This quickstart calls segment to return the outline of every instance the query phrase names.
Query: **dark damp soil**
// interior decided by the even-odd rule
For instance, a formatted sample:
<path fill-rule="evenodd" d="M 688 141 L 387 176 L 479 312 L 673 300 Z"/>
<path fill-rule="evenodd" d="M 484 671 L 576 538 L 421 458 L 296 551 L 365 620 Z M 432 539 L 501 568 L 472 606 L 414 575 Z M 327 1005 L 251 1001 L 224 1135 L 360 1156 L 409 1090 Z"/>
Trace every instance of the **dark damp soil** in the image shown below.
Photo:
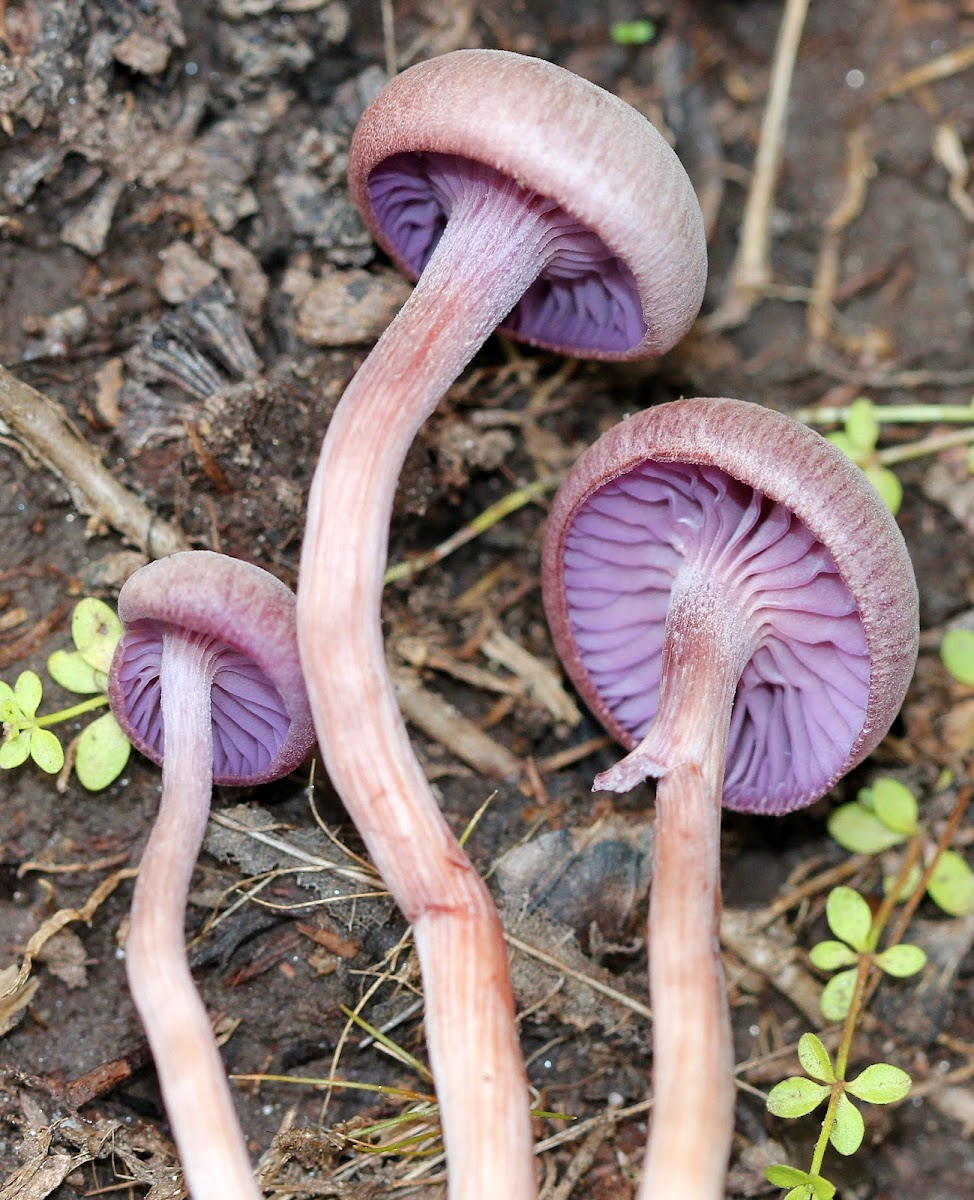
<path fill-rule="evenodd" d="M 974 206 L 968 175 L 974 132 L 971 74 L 974 6 L 966 0 L 812 0 L 792 83 L 782 163 L 770 216 L 772 284 L 736 323 L 715 322 L 731 280 L 783 5 L 766 0 L 591 4 L 348 0 L 10 0 L 0 58 L 0 362 L 58 403 L 120 481 L 195 544 L 247 558 L 295 583 L 305 498 L 322 432 L 345 385 L 408 290 L 374 248 L 347 197 L 343 175 L 350 130 L 383 79 L 390 37 L 401 65 L 458 47 L 494 46 L 550 58 L 618 93 L 664 127 L 690 172 L 708 219 L 710 276 L 703 320 L 662 362 L 630 366 L 572 364 L 493 338 L 417 439 L 401 481 L 389 557 L 395 563 L 430 549 L 511 491 L 558 471 L 623 414 L 685 394 L 738 396 L 788 411 L 868 397 L 881 405 L 962 405 L 970 401 Z M 540 1107 L 585 1120 L 644 1100 L 650 1067 L 649 1028 L 639 1012 L 590 992 L 587 977 L 641 999 L 651 793 L 592 797 L 589 781 L 617 752 L 603 743 L 583 757 L 563 753 L 599 736 L 593 718 L 540 702 L 484 642 L 498 631 L 550 669 L 555 666 L 537 589 L 543 496 L 386 595 L 385 623 L 393 663 L 451 705 L 521 765 L 520 783 L 498 783 L 416 728 L 413 739 L 457 831 L 494 795 L 469 844 L 481 868 L 507 858 L 492 883 L 510 921 L 534 895 L 520 938 L 572 967 L 563 973 L 514 954 L 524 1046 Z M 0 964 L 20 964 L 29 938 L 58 911 L 90 905 L 33 962 L 30 993 L 0 1015 L 0 1168 L 9 1200 L 127 1186 L 174 1195 L 172 1146 L 147 1051 L 125 986 L 122 949 L 132 878 L 158 797 L 159 771 L 134 758 L 116 783 L 97 795 L 23 765 L 0 779 Z M 357 840 L 320 768 L 252 795 L 222 794 L 187 916 L 196 978 L 222 1033 L 230 1072 L 424 1086 L 411 1067 L 396 1064 L 344 1016 L 378 981 L 362 1016 L 423 1058 L 417 976 L 408 956 L 388 957 L 406 929 L 385 899 L 343 900 L 322 860 L 345 855 L 316 828 L 313 813 L 354 854 Z M 972 692 L 947 678 L 936 649 L 948 623 L 972 623 L 974 496 L 965 448 L 937 448 L 895 466 L 905 490 L 899 518 L 918 572 L 923 640 L 917 677 L 890 738 L 834 795 L 785 822 L 728 817 L 723 841 L 725 902 L 739 924 L 849 858 L 826 833 L 827 813 L 880 773 L 910 785 L 937 837 L 964 787 L 974 725 Z M 876 991 L 854 1045 L 854 1062 L 891 1061 L 911 1072 L 918 1091 L 902 1106 L 867 1109 L 865 1146 L 847 1162 L 830 1153 L 824 1167 L 844 1197 L 962 1197 L 974 1172 L 972 918 L 948 918 L 925 901 L 908 936 L 925 945 L 938 971 Z M 81 594 L 109 600 L 142 557 L 104 523 L 76 510 L 61 482 L 0 424 L 0 677 L 9 682 L 69 643 L 71 608 Z M 762 1172 L 771 1161 L 807 1167 L 819 1123 L 770 1119 L 760 1096 L 797 1066 L 790 1047 L 816 1020 L 800 1001 L 819 989 L 806 950 L 824 935 L 825 883 L 765 929 L 760 951 L 728 933 L 725 956 L 742 1082 L 729 1195 L 774 1195 Z M 342 1124 L 401 1113 L 402 1099 L 321 1087 L 240 1081 L 238 1105 L 255 1160 L 264 1154 L 266 1187 L 287 1194 L 344 1195 L 406 1184 L 417 1162 L 367 1156 Z M 569 1137 L 542 1152 L 546 1196 L 629 1200 L 638 1178 L 646 1111 L 607 1122 L 602 1138 Z M 884 450 L 948 432 L 936 421 L 883 427 Z M 854 863 L 846 879 L 879 902 L 882 869 Z M 455 664 L 489 669 L 513 686 L 495 692 L 460 677 Z M 645 44 L 620 45 L 611 21 L 653 21 Z M 540 892 L 524 879 L 538 853 L 557 882 Z M 245 830 L 274 826 L 285 847 L 272 852 Z M 201 290 L 217 332 L 208 343 L 198 333 Z M 566 1120 L 538 1119 L 539 1141 L 568 1128 Z M 48 682 L 44 712 L 69 699 Z M 952 843 L 969 856 L 969 817 Z M 413 1185 L 435 1190 L 436 1164 Z"/>

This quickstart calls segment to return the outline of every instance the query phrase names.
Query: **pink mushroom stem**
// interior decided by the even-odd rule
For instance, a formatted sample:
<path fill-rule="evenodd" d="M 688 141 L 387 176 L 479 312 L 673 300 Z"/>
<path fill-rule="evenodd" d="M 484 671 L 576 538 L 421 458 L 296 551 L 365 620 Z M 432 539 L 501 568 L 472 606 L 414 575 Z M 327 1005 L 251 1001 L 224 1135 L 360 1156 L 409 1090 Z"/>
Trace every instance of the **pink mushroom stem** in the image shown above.
<path fill-rule="evenodd" d="M 141 862 L 134 894 L 126 951 L 126 969 L 131 992 L 146 1031 L 189 1192 L 197 1200 L 261 1200 L 207 1012 L 193 982 L 185 951 L 184 919 L 192 872 L 202 843 L 210 807 L 213 766 L 213 742 L 210 698 L 214 665 L 212 638 L 175 631 L 165 634 L 160 679 L 166 745 L 160 809 Z"/>
<path fill-rule="evenodd" d="M 653 1092 L 655 1103 L 638 1200 L 721 1200 L 734 1123 L 733 1046 L 719 947 L 721 798 L 731 712 L 737 683 L 755 644 L 732 601 L 695 570 L 684 570 L 675 582 L 664 631 L 659 710 L 647 736 L 625 759 L 595 779 L 596 789 L 627 791 L 649 775 L 657 778 L 653 881 L 649 918 L 650 997 L 653 1014 Z"/>
<path fill-rule="evenodd" d="M 349 386 L 332 419 L 311 488 L 298 594 L 298 631 L 310 700 L 326 767 L 377 868 L 411 926 L 424 980 L 426 1033 L 448 1158 L 458 1167 L 449 1175 L 453 1200 L 498 1195 L 517 1200 L 536 1194 L 527 1082 L 518 1042 L 503 932 L 486 889 L 446 823 L 410 744 L 385 661 L 380 613 L 389 526 L 397 480 L 410 443 L 453 380 L 537 276 L 547 258 L 550 229 L 516 196 L 521 189 L 510 183 L 511 204 L 491 193 L 488 215 L 483 196 L 470 197 L 466 214 L 454 213 L 415 291 Z"/>

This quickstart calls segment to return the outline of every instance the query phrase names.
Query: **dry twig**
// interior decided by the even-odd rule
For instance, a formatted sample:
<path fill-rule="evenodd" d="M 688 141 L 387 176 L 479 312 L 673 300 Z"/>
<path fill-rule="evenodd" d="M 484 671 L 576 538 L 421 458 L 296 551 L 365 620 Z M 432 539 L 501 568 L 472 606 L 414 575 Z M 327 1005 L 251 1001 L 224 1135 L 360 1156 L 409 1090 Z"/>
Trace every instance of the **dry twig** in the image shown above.
<path fill-rule="evenodd" d="M 64 483 L 77 510 L 105 521 L 151 557 L 160 558 L 190 547 L 178 528 L 160 518 L 107 470 L 97 453 L 70 426 L 66 415 L 60 406 L 0 366 L 0 430 L 7 428 L 29 454 L 35 456 Z"/>
<path fill-rule="evenodd" d="M 760 138 L 750 190 L 747 199 L 737 252 L 721 306 L 706 322 L 708 329 L 724 329 L 743 324 L 771 282 L 770 253 L 771 233 L 770 220 L 779 165 L 783 146 L 788 102 L 798 48 L 805 21 L 809 0 L 786 0 L 774 56 L 767 102 L 761 125 Z"/>

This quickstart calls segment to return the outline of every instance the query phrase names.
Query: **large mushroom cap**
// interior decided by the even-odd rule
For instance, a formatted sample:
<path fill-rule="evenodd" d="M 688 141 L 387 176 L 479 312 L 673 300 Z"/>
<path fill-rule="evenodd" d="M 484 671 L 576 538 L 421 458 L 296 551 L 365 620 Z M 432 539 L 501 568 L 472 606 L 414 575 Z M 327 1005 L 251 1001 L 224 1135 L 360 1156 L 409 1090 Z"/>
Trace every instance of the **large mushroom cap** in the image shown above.
<path fill-rule="evenodd" d="M 899 710 L 914 668 L 918 638 L 918 602 L 914 573 L 898 526 L 862 472 L 823 437 L 783 415 L 736 399 L 687 399 L 650 409 L 614 427 L 579 458 L 558 494 L 550 515 L 543 556 L 544 601 L 556 646 L 580 694 L 610 733 L 631 750 L 648 730 L 657 709 L 663 633 L 674 576 L 688 560 L 747 614 L 756 647 L 740 678 L 732 716 L 723 797 L 725 807 L 780 814 L 813 802 L 876 747 Z"/>
<path fill-rule="evenodd" d="M 315 738 L 298 656 L 295 625 L 295 597 L 285 584 L 257 566 L 208 551 L 187 551 L 145 565 L 126 582 L 119 594 L 118 611 L 125 630 L 111 663 L 108 692 L 114 714 L 137 749 L 158 764 L 164 760 L 164 733 L 159 697 L 163 637 L 167 630 L 198 634 L 221 642 L 211 696 L 215 784 L 242 786 L 263 783 L 287 774 L 303 761 Z"/>
<path fill-rule="evenodd" d="M 461 50 L 417 64 L 390 81 L 367 109 L 354 134 L 349 165 L 350 191 L 374 238 L 409 276 L 417 278 L 431 254 L 449 214 L 457 174 L 482 167 L 484 187 L 492 187 L 498 174 L 549 200 L 580 227 L 571 245 L 560 253 L 517 305 L 502 328 L 526 341 L 562 352 L 608 359 L 628 359 L 663 353 L 686 333 L 701 304 L 706 274 L 706 251 L 702 217 L 690 181 L 675 154 L 651 123 L 620 99 L 552 63 L 504 51 Z"/>

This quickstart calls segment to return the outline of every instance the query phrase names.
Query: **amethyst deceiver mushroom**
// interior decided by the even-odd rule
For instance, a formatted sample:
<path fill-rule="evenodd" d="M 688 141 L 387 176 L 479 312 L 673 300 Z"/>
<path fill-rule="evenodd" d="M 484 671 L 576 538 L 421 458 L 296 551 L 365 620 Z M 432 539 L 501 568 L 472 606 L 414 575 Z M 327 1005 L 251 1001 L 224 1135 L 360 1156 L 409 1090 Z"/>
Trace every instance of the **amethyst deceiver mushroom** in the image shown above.
<path fill-rule="evenodd" d="M 526 1079 L 520 1055 L 503 936 L 489 895 L 445 822 L 411 747 L 385 663 L 380 614 L 388 531 L 397 479 L 412 437 L 486 338 L 499 325 L 519 338 L 565 353 L 607 359 L 631 359 L 664 352 L 686 332 L 699 309 L 707 266 L 702 221 L 693 189 L 675 154 L 648 121 L 618 98 L 552 64 L 505 51 L 454 52 L 412 67 L 387 85 L 368 108 L 353 135 L 349 171 L 350 191 L 375 239 L 419 284 L 350 384 L 332 418 L 311 489 L 298 592 L 299 643 L 320 742 L 328 772 L 386 884 L 411 925 L 424 980 L 427 1042 L 438 1094 L 453 1199 L 494 1195 L 520 1200 L 536 1192 Z"/>
<path fill-rule="evenodd" d="M 124 631 L 111 663 L 108 688 L 112 711 L 136 748 L 163 767 L 161 806 L 140 864 L 126 945 L 126 968 L 130 989 L 146 1032 L 188 1188 L 195 1200 L 256 1200 L 260 1198 L 209 1019 L 192 980 L 184 949 L 184 917 L 191 877 L 208 821 L 212 784 L 253 785 L 280 778 L 299 765 L 313 745 L 313 727 L 301 673 L 296 640 L 294 595 L 282 582 L 256 566 L 207 551 L 187 551 L 145 565 L 124 584 L 117 607 Z"/>
<path fill-rule="evenodd" d="M 657 779 L 654 865 L 649 928 L 650 990 L 654 1017 L 653 1116 L 640 1197 L 645 1200 L 718 1200 L 723 1191 L 733 1125 L 732 1045 L 718 953 L 720 804 L 743 812 L 783 814 L 815 801 L 876 747 L 899 710 L 915 664 L 918 635 L 917 589 L 900 529 L 862 472 L 821 436 L 781 414 L 735 399 L 687 399 L 648 410 L 613 428 L 579 458 L 553 502 L 543 553 L 544 601 L 554 641 L 574 685 L 609 732 L 632 752 L 594 780 L 595 789 L 625 792 L 647 777 Z"/>

